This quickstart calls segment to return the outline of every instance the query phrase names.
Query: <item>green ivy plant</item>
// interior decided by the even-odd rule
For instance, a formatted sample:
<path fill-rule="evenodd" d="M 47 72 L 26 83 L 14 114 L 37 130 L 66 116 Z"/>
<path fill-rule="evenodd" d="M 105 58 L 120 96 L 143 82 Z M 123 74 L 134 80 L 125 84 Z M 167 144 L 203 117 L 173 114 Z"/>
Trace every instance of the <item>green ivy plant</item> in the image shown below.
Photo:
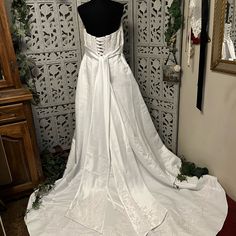
<path fill-rule="evenodd" d="M 45 181 L 43 183 L 39 184 L 37 188 L 34 189 L 35 198 L 32 204 L 32 208 L 28 209 L 26 212 L 26 214 L 33 209 L 37 211 L 42 203 L 42 201 L 43 197 L 47 195 L 55 186 L 55 182 L 63 176 L 64 170 L 65 170 L 68 156 L 68 151 L 63 150 L 59 145 L 58 145 L 54 147 L 55 151 L 54 153 L 53 153 L 46 149 L 40 154 L 43 172 L 45 177 Z"/>
<path fill-rule="evenodd" d="M 183 181 L 187 181 L 187 177 L 191 177 L 196 176 L 197 178 L 201 178 L 204 174 L 205 175 L 209 174 L 209 172 L 207 168 L 205 166 L 204 168 L 198 167 L 192 162 L 187 161 L 182 155 L 180 158 L 182 163 L 180 164 L 182 164 L 180 168 L 180 172 L 177 177 L 178 180 L 182 182 Z"/>
<path fill-rule="evenodd" d="M 11 31 L 13 43 L 19 70 L 21 82 L 27 86 L 32 93 L 34 98 L 32 102 L 35 104 L 39 104 L 39 96 L 36 90 L 35 84 L 33 78 L 37 75 L 38 71 L 35 63 L 31 58 L 29 58 L 25 52 L 27 48 L 25 41 L 25 38 L 30 35 L 29 7 L 27 5 L 25 0 L 13 0 L 11 7 L 11 19 L 12 17 Z"/>
<path fill-rule="evenodd" d="M 175 48 L 177 36 L 177 33 L 181 27 L 182 21 L 181 4 L 181 0 L 173 0 L 172 4 L 171 5 L 168 10 L 170 17 L 168 24 L 167 30 L 165 32 L 165 40 L 168 46 L 173 49 Z"/>

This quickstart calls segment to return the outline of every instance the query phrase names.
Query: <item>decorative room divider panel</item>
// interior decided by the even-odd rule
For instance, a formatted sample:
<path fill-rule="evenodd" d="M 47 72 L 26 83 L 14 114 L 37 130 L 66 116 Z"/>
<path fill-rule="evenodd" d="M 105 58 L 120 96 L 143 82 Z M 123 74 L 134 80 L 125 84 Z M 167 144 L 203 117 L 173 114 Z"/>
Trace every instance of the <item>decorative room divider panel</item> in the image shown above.
<path fill-rule="evenodd" d="M 35 80 L 37 89 L 40 94 L 41 104 L 33 107 L 34 119 L 37 132 L 38 142 L 41 150 L 46 148 L 51 149 L 56 145 L 60 145 L 65 149 L 70 148 L 71 140 L 75 126 L 74 113 L 74 93 L 81 57 L 83 54 L 83 45 L 82 24 L 77 12 L 77 5 L 86 1 L 74 0 L 40 0 L 28 1 L 30 8 L 30 18 L 32 33 L 30 37 L 26 39 L 29 48 L 28 54 L 36 61 L 39 73 Z M 136 78 L 145 101 L 148 107 L 154 123 L 162 139 L 168 148 L 176 152 L 178 109 L 179 84 L 164 82 L 162 78 L 162 66 L 165 59 L 168 55 L 168 51 L 164 39 L 164 33 L 167 27 L 168 17 L 168 8 L 173 0 L 122 0 L 125 4 L 124 26 L 125 38 L 125 43 L 124 52 Z"/>
<path fill-rule="evenodd" d="M 30 8 L 31 36 L 25 40 L 29 48 L 28 53 L 35 61 L 37 65 L 39 73 L 35 81 L 37 90 L 40 94 L 41 104 L 37 106 L 33 106 L 33 110 L 38 142 L 41 150 L 48 148 L 51 149 L 56 145 L 60 145 L 66 149 L 70 147 L 71 140 L 75 126 L 74 111 L 74 94 L 79 67 L 81 58 L 77 12 L 77 5 L 75 0 L 58 1 L 56 0 L 33 0 L 27 2 Z"/>
<path fill-rule="evenodd" d="M 173 0 L 134 0 L 134 30 L 133 28 L 134 36 L 134 48 L 135 74 L 145 101 L 148 107 L 156 128 L 160 136 L 167 147 L 176 153 L 177 141 L 178 110 L 179 92 L 179 84 L 177 83 L 163 82 L 162 67 L 169 53 L 168 49 L 165 42 L 164 32 L 166 31 L 169 18 L 168 10 Z"/>

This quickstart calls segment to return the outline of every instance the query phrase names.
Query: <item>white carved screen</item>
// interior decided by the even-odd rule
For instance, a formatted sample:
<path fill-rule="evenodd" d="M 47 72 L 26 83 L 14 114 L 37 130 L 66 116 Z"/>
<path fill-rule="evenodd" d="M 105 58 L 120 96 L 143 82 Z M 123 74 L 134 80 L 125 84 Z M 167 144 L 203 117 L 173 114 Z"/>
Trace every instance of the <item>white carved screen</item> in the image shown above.
<path fill-rule="evenodd" d="M 32 35 L 26 39 L 29 49 L 27 54 L 35 60 L 39 71 L 39 74 L 35 80 L 37 90 L 40 94 L 41 104 L 33 107 L 34 118 L 37 134 L 38 143 L 41 150 L 48 148 L 49 149 L 58 144 L 65 148 L 69 148 L 75 124 L 74 113 L 74 92 L 81 58 L 78 23 L 77 12 L 77 5 L 75 0 L 42 0 L 26 1 L 30 8 L 30 19 Z"/>
<path fill-rule="evenodd" d="M 135 76 L 140 86 L 141 91 L 150 113 L 156 128 L 165 145 L 174 152 L 176 152 L 178 112 L 179 90 L 179 84 L 166 82 L 163 81 L 162 71 L 162 67 L 167 57 L 169 52 L 165 42 L 164 32 L 166 31 L 169 18 L 168 10 L 173 0 L 134 0 L 134 46 Z"/>
<path fill-rule="evenodd" d="M 54 145 L 60 145 L 65 149 L 70 148 L 75 122 L 74 117 L 74 93 L 81 57 L 83 54 L 83 37 L 79 28 L 82 29 L 82 25 L 76 9 L 78 4 L 82 4 L 80 0 L 36 0 L 29 1 L 32 36 L 26 39 L 29 47 L 28 54 L 36 61 L 39 71 L 39 75 L 35 80 L 37 89 L 40 94 L 41 104 L 33 107 L 34 117 L 38 141 L 41 150 L 47 148 L 51 149 Z M 164 40 L 164 34 L 168 20 L 168 13 L 167 9 L 173 0 L 122 0 L 125 4 L 124 24 L 125 40 L 124 52 L 136 78 L 145 101 L 148 107 L 154 123 L 161 137 L 170 150 L 176 151 L 177 123 L 179 84 L 170 84 L 162 81 L 162 64 L 168 53 Z"/>

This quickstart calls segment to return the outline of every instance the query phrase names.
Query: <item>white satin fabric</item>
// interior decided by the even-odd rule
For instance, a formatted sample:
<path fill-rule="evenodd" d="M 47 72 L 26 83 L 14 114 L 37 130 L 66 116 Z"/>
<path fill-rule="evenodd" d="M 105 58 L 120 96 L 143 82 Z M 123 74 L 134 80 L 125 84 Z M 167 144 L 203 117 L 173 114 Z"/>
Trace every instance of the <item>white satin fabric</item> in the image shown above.
<path fill-rule="evenodd" d="M 123 55 L 123 31 L 122 26 L 112 34 L 102 37 L 96 37 L 89 34 L 84 30 L 85 53 L 82 60 L 77 83 L 75 103 L 76 113 L 76 126 L 66 169 L 62 178 L 56 181 L 56 187 L 45 197 L 39 210 L 32 210 L 25 216 L 25 221 L 31 236 L 95 236 L 99 235 L 110 236 L 142 236 L 146 235 L 171 236 L 215 236 L 223 225 L 227 212 L 227 205 L 224 191 L 215 177 L 207 175 L 199 180 L 195 177 L 189 178 L 187 182 L 180 182 L 176 180 L 181 164 L 181 160 L 166 148 L 155 129 L 151 118 L 136 81 Z M 28 208 L 30 208 L 34 199 L 34 193 L 29 198 Z"/>
<path fill-rule="evenodd" d="M 236 59 L 235 48 L 234 44 L 231 38 L 231 30 L 232 24 L 230 23 L 225 23 L 224 33 L 224 37 L 222 45 L 222 59 L 226 60 L 230 60 L 232 61 Z"/>

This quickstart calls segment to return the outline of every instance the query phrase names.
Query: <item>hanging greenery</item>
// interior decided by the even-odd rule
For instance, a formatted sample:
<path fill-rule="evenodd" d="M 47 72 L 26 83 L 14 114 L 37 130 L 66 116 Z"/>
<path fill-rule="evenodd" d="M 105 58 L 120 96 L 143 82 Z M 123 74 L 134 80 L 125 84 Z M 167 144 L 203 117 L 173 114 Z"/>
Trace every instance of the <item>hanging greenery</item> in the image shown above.
<path fill-rule="evenodd" d="M 11 12 L 12 22 L 11 29 L 13 44 L 16 55 L 20 76 L 21 82 L 26 85 L 33 95 L 33 103 L 38 105 L 39 101 L 39 96 L 36 90 L 35 84 L 33 79 L 37 74 L 37 68 L 34 61 L 27 56 L 25 52 L 27 48 L 25 41 L 25 37 L 30 36 L 29 10 L 29 8 L 26 3 L 26 0 L 13 0 L 11 7 Z"/>
<path fill-rule="evenodd" d="M 170 17 L 167 29 L 165 33 L 165 41 L 167 42 L 167 46 L 168 46 L 173 50 L 175 50 L 176 41 L 177 37 L 177 33 L 178 31 L 181 27 L 182 21 L 181 4 L 181 0 L 173 0 L 173 1 L 169 9 L 168 8 Z"/>
<path fill-rule="evenodd" d="M 180 65 L 178 65 L 176 57 L 177 48 L 176 47 L 177 33 L 181 27 L 182 20 L 181 7 L 181 0 L 173 0 L 173 1 L 170 7 L 168 8 L 169 12 L 169 19 L 167 27 L 167 29 L 164 34 L 165 34 L 165 41 L 166 41 L 169 52 L 168 56 L 164 63 L 163 68 L 163 81 L 172 82 L 179 82 L 180 80 L 181 69 Z"/>

